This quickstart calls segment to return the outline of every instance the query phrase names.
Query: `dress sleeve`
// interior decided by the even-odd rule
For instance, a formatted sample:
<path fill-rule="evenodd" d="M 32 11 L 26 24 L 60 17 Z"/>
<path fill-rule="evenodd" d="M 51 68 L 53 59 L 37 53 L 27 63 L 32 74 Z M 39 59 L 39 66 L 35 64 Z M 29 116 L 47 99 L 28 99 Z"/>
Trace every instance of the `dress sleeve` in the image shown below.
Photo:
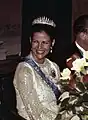
<path fill-rule="evenodd" d="M 43 116 L 47 116 L 47 117 L 43 119 L 49 118 L 49 120 L 54 120 L 51 118 L 55 118 L 56 114 L 57 113 L 55 113 L 47 108 L 48 107 L 43 106 L 39 99 L 35 88 L 34 89 L 34 85 L 37 84 L 33 82 L 33 74 L 31 69 L 27 67 L 23 66 L 25 67 L 22 67 L 16 71 L 16 83 L 17 89 L 19 92 L 21 98 L 25 107 L 26 113 L 28 114 L 29 118 L 32 118 L 29 120 L 43 120 L 42 118 Z"/>

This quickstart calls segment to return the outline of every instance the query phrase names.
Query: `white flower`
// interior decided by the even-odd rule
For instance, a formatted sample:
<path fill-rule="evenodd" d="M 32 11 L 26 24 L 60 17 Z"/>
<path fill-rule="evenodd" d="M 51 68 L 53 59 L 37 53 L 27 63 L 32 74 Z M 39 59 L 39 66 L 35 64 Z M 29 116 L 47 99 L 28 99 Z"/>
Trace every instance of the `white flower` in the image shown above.
<path fill-rule="evenodd" d="M 62 77 L 59 78 L 65 80 L 67 79 L 71 79 L 70 78 L 71 71 L 67 68 L 66 67 L 63 71 L 62 73 L 61 71 L 61 75 Z"/>
<path fill-rule="evenodd" d="M 83 66 L 88 66 L 88 62 L 86 62 L 85 58 L 80 58 L 82 59 L 77 59 L 74 61 L 73 61 L 72 65 L 74 66 L 70 69 L 73 70 L 74 70 L 78 72 L 82 72 L 80 71 L 85 67 Z"/>
<path fill-rule="evenodd" d="M 59 98 L 60 101 L 62 102 L 64 99 L 69 98 L 69 92 L 64 92 Z"/>
<path fill-rule="evenodd" d="M 83 53 L 83 57 L 86 59 L 88 59 L 88 51 L 86 51 Z"/>
<path fill-rule="evenodd" d="M 76 111 L 83 111 L 85 109 L 81 106 L 79 107 L 75 107 Z"/>
<path fill-rule="evenodd" d="M 80 118 L 76 115 L 72 117 L 71 120 L 80 120 Z"/>
<path fill-rule="evenodd" d="M 73 104 L 72 105 L 79 99 L 77 98 L 76 98 L 72 100 L 70 98 L 69 103 L 69 104 Z"/>
<path fill-rule="evenodd" d="M 70 119 L 73 114 L 73 112 L 71 111 L 69 111 L 65 113 L 66 120 Z"/>

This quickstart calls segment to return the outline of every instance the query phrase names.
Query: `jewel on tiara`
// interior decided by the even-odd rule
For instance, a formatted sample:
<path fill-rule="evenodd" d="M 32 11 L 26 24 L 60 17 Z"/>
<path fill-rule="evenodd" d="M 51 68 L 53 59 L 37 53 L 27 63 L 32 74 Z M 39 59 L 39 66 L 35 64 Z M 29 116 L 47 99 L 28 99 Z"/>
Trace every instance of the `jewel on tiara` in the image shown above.
<path fill-rule="evenodd" d="M 56 27 L 56 24 L 52 21 L 54 20 L 51 20 L 48 18 L 44 16 L 45 17 L 40 17 L 36 19 L 33 20 L 32 25 L 39 24 L 46 24 L 51 26 Z"/>

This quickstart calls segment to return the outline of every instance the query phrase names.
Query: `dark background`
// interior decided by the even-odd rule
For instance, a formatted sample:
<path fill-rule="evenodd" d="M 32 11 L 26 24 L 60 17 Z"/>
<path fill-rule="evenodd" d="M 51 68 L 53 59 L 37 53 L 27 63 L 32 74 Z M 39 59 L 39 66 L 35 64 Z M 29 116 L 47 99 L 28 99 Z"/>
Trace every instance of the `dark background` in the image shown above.
<path fill-rule="evenodd" d="M 0 40 L 6 41 L 5 42 L 4 50 L 5 49 L 7 50 L 10 55 L 16 54 L 20 52 L 22 53 L 22 56 L 26 56 L 29 52 L 29 43 L 28 36 L 30 36 L 30 34 L 31 26 L 30 28 L 31 19 L 37 17 L 35 16 L 45 15 L 49 17 L 54 20 L 57 25 L 57 37 L 56 41 L 55 48 L 53 51 L 52 58 L 55 61 L 61 66 L 64 55 L 66 55 L 68 51 L 67 49 L 72 40 L 72 38 L 71 31 L 74 20 L 80 15 L 84 14 L 88 14 L 88 0 L 11 0 L 5 1 L 7 0 L 1 0 L 0 3 Z M 5 31 L 2 33 L 3 28 Z M 8 25 L 10 28 L 12 29 L 8 29 Z M 1 55 L 0 53 L 0 57 L 1 59 Z M 15 24 L 15 28 L 14 26 Z M 2 38 L 3 37 L 5 38 Z"/>
<path fill-rule="evenodd" d="M 22 41 L 21 48 L 22 56 L 26 56 L 29 52 L 30 45 L 29 44 L 29 39 L 31 27 L 31 20 L 37 17 L 42 16 L 46 16 L 54 20 L 57 26 L 57 35 L 55 47 L 54 48 L 56 49 L 53 49 L 53 54 L 51 55 L 51 59 L 56 62 L 59 66 L 61 66 L 63 57 L 64 57 L 64 54 L 66 54 L 66 49 L 67 49 L 71 42 L 71 34 L 72 18 L 72 1 L 70 0 L 65 1 L 67 0 L 30 0 L 32 1 L 27 0 L 23 0 L 22 7 Z"/>
<path fill-rule="evenodd" d="M 13 80 L 15 69 L 17 65 L 19 62 L 19 52 L 21 51 L 22 54 L 20 55 L 25 56 L 29 53 L 29 50 L 30 46 L 28 37 L 30 36 L 31 24 L 31 20 L 39 16 L 47 16 L 52 19 L 54 20 L 57 25 L 57 37 L 56 41 L 55 48 L 53 51 L 53 53 L 50 59 L 51 59 L 57 63 L 60 67 L 60 68 L 63 67 L 63 61 L 65 57 L 70 50 L 68 49 L 71 43 L 72 39 L 71 30 L 72 32 L 72 26 L 74 22 L 75 19 L 79 16 L 83 14 L 88 14 L 88 0 L 0 0 L 0 41 L 4 41 L 4 45 L 3 43 L 0 47 L 0 57 L 1 59 L 3 58 L 3 54 L 6 55 L 6 59 L 1 60 L 0 61 L 0 103 L 1 101 L 0 108 L 0 116 L 7 117 L 6 114 L 7 112 L 7 116 L 9 111 L 6 109 L 10 109 L 10 112 L 15 109 L 16 105 L 15 106 L 16 103 L 14 89 L 13 84 Z M 3 51 L 1 53 L 1 50 L 5 50 L 8 51 L 9 54 L 8 54 Z M 16 117 L 15 120 L 16 120 L 18 119 Z M 21 44 L 21 48 L 20 50 L 20 46 Z M 10 114 L 10 115 L 14 116 L 11 114 Z M 10 117 L 9 119 L 7 120 L 10 120 Z M 15 119 L 11 119 L 12 120 L 14 120 Z M 6 113 L 4 112 L 7 111 Z M 3 98 L 2 96 L 3 94 Z M 4 108 L 3 106 L 4 104 Z"/>

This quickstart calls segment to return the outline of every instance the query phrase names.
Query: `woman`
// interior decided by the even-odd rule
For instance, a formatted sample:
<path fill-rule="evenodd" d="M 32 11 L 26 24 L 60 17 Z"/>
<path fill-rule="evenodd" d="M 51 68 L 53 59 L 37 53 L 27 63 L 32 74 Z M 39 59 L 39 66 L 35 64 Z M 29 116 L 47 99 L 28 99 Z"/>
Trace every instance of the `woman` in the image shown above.
<path fill-rule="evenodd" d="M 14 80 L 14 85 L 16 90 L 17 100 L 17 106 L 18 112 L 20 115 L 28 120 L 54 120 L 58 113 L 58 109 L 57 100 L 60 95 L 60 88 L 57 84 L 59 80 L 60 74 L 59 67 L 53 62 L 46 58 L 49 52 L 52 52 L 52 47 L 54 46 L 55 40 L 54 30 L 55 28 L 55 23 L 52 21 L 44 17 L 40 18 L 38 18 L 33 21 L 32 24 L 32 31 L 30 39 L 31 45 L 31 50 L 30 54 L 26 57 L 24 62 L 19 63 L 19 64 L 16 70 Z"/>

